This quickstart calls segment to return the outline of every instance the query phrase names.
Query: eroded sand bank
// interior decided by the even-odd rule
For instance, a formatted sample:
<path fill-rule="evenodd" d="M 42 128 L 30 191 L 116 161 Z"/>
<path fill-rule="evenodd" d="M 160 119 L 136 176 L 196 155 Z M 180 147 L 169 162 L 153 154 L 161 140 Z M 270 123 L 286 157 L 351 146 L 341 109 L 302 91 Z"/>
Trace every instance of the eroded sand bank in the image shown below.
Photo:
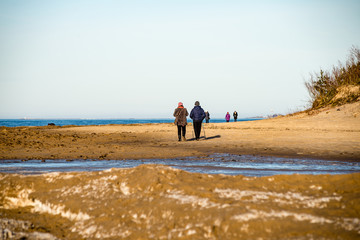
<path fill-rule="evenodd" d="M 63 173 L 53 173 L 31 176 L 0 174 L 0 190 L 3 194 L 0 198 L 0 213 L 2 219 L 16 219 L 31 223 L 32 227 L 27 230 L 19 228 L 11 231 L 14 236 L 20 236 L 22 232 L 45 232 L 62 239 L 238 239 L 320 239 L 354 239 L 360 237 L 360 174 L 334 175 L 280 175 L 258 178 L 254 177 L 214 175 L 191 173 L 159 165 L 142 165 L 131 169 L 115 169 L 99 172 Z"/>

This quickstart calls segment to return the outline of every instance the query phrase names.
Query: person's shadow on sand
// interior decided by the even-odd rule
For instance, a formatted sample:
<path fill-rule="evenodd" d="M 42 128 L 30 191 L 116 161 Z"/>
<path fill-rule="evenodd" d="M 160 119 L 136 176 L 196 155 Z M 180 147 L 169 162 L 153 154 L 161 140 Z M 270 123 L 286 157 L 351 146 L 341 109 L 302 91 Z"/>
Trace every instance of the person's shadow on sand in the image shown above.
<path fill-rule="evenodd" d="M 216 136 L 205 137 L 203 136 L 199 138 L 203 141 L 204 140 L 209 140 L 217 138 L 221 138 L 221 135 L 214 135 Z M 194 138 L 190 138 L 192 139 L 188 139 L 187 141 L 193 141 L 197 140 Z"/>

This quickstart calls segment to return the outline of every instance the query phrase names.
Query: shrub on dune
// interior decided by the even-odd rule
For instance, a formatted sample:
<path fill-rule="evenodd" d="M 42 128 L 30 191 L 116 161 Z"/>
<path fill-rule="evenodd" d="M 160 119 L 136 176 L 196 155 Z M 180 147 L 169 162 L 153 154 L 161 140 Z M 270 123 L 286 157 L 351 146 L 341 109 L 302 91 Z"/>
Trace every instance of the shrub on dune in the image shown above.
<path fill-rule="evenodd" d="M 339 63 L 339 65 L 333 67 L 332 71 L 325 71 L 321 69 L 319 73 L 311 74 L 309 81 L 305 82 L 305 85 L 310 95 L 311 109 L 317 109 L 329 106 L 337 106 L 358 101 L 360 100 L 360 51 L 357 47 L 352 47 L 347 61 L 345 65 Z"/>

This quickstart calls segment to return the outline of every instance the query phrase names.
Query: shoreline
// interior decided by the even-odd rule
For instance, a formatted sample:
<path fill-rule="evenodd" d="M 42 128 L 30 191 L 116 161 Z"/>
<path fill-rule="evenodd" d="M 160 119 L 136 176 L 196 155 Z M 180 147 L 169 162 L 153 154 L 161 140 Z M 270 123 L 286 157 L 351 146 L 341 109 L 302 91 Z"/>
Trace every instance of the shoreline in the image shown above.
<path fill-rule="evenodd" d="M 250 177 L 258 177 L 280 175 L 291 175 L 295 174 L 308 175 L 317 175 L 328 174 L 332 175 L 345 174 L 360 173 L 360 162 L 356 161 L 342 161 L 332 160 L 310 159 L 286 158 L 263 156 L 220 154 L 214 154 L 207 157 L 194 157 L 182 158 L 164 159 L 116 160 L 84 160 L 80 159 L 74 160 L 55 159 L 50 161 L 44 160 L 3 160 L 4 164 L 0 164 L 0 172 L 8 174 L 20 174 L 31 175 L 44 174 L 54 172 L 64 173 L 77 172 L 107 171 L 113 168 L 125 169 L 134 168 L 141 165 L 148 165 L 167 166 L 174 169 L 180 169 L 191 173 L 212 174 L 219 174 L 231 176 L 240 175 Z"/>
<path fill-rule="evenodd" d="M 88 126 L 73 126 L 15 127 L 0 127 L 0 159 L 70 159 L 97 159 L 101 160 L 144 159 L 162 159 L 193 156 L 202 157 L 217 153 L 226 153 L 230 154 L 305 158 L 331 160 L 360 160 L 360 102 L 339 107 L 324 109 L 312 115 L 301 113 L 294 115 L 254 121 L 221 123 L 204 123 L 206 139 L 198 141 L 193 141 L 191 122 L 187 127 L 186 142 L 177 142 L 177 128 L 171 123 L 158 123 Z M 204 136 L 203 129 L 200 136 Z"/>

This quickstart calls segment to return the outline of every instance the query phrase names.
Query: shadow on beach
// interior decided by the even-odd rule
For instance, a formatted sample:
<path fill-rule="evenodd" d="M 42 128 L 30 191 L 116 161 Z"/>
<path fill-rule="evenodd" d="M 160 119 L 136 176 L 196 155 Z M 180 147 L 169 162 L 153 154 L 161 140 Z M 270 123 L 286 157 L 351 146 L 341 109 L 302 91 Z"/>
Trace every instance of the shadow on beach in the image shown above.
<path fill-rule="evenodd" d="M 202 140 L 209 140 L 217 138 L 221 138 L 221 135 L 214 135 L 216 136 L 207 137 L 203 136 L 199 138 Z M 192 139 L 187 139 L 187 141 L 193 141 L 197 140 L 194 138 L 190 138 Z"/>

